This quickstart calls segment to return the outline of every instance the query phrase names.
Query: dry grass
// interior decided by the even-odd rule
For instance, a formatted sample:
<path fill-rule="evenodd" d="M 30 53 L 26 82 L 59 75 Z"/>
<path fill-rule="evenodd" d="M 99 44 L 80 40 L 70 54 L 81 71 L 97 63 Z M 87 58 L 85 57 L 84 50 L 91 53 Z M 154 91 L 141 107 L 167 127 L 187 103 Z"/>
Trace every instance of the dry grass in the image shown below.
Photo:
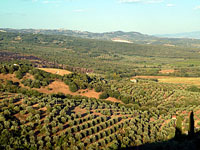
<path fill-rule="evenodd" d="M 14 82 L 20 82 L 20 80 L 15 77 L 15 74 L 0 74 L 0 79 L 6 80 L 10 80 Z"/>
<path fill-rule="evenodd" d="M 123 104 L 123 102 L 122 101 L 112 97 L 108 97 L 110 98 L 105 99 L 112 102 L 117 102 Z"/>
<path fill-rule="evenodd" d="M 47 86 L 45 87 L 41 87 L 40 89 L 36 89 L 35 87 L 35 90 L 39 91 L 39 92 L 48 94 L 59 93 L 74 95 L 78 95 L 85 96 L 90 98 L 94 98 L 99 99 L 99 95 L 103 92 L 95 92 L 93 88 L 93 90 L 84 89 L 86 90 L 81 89 L 76 92 L 72 92 L 69 90 L 69 86 L 64 83 L 65 82 L 59 81 L 55 81 L 53 82 Z M 123 102 L 115 98 L 110 97 L 105 100 L 107 100 L 113 102 L 123 103 Z"/>
<path fill-rule="evenodd" d="M 169 78 L 168 76 L 135 76 L 131 79 L 138 79 L 136 78 L 145 79 L 156 79 Z"/>
<path fill-rule="evenodd" d="M 42 87 L 38 89 L 35 88 L 35 90 L 40 91 L 38 92 L 49 94 L 62 92 L 61 93 L 67 94 L 71 94 L 68 92 L 69 88 L 67 85 L 60 81 L 55 81 L 51 83 L 47 86 L 46 87 Z M 49 90 L 50 89 L 52 90 Z"/>
<path fill-rule="evenodd" d="M 170 70 L 162 70 L 158 72 L 164 74 L 174 73 L 176 71 L 172 69 L 168 69 Z"/>
<path fill-rule="evenodd" d="M 86 90 L 81 89 L 76 92 L 72 92 L 69 90 L 69 86 L 64 83 L 64 82 L 56 80 L 48 85 L 49 86 L 38 88 L 33 88 L 33 89 L 38 91 L 39 92 L 47 94 L 55 94 L 60 93 L 73 95 L 77 95 L 86 96 L 86 97 L 99 99 L 99 95 L 103 92 L 95 92 L 93 88 L 93 90 L 84 89 Z M 16 78 L 14 74 L 9 74 L 3 75 L 5 74 L 0 74 L 0 79 L 7 80 L 12 80 L 14 82 L 18 82 L 20 83 L 20 87 L 28 88 L 29 90 L 29 87 L 26 87 L 22 84 L 21 84 L 20 80 Z M 110 97 L 106 99 L 109 101 L 114 102 L 124 103 L 123 102 L 117 99 Z M 23 78 L 24 79 L 30 79 L 34 80 L 34 78 L 31 74 L 27 73 Z M 42 68 L 45 69 L 49 69 L 47 68 Z M 56 70 L 60 70 L 62 69 L 58 69 Z M 64 71 L 66 70 L 61 70 Z M 66 72 L 68 72 L 67 70 Z"/>
<path fill-rule="evenodd" d="M 101 94 L 101 92 L 98 93 L 98 92 L 95 92 L 94 90 L 79 90 L 78 92 L 82 92 L 80 94 L 76 94 L 76 95 L 82 95 L 82 96 L 90 97 L 90 98 L 92 97 L 98 99 L 100 94 Z M 76 93 L 77 93 L 77 92 Z"/>
<path fill-rule="evenodd" d="M 76 114 L 81 113 L 79 114 L 84 114 L 88 111 L 85 109 L 83 109 L 78 106 L 76 107 L 75 107 L 74 111 Z"/>
<path fill-rule="evenodd" d="M 195 85 L 200 86 L 200 78 L 190 77 L 178 77 L 162 76 L 136 76 L 133 78 L 137 78 L 150 79 L 158 79 L 159 82 L 164 83 L 169 83 L 180 84 L 184 84 Z"/>
<path fill-rule="evenodd" d="M 200 78 L 196 78 L 184 77 L 168 77 L 170 78 L 165 78 L 159 79 L 159 82 L 166 83 L 171 83 L 180 84 L 178 83 L 187 84 L 200 86 Z"/>
<path fill-rule="evenodd" d="M 39 89 L 34 89 L 42 93 L 50 94 L 55 93 L 60 93 L 74 95 L 80 95 L 88 97 L 99 98 L 99 95 L 102 93 L 98 93 L 93 90 L 80 90 L 76 92 L 72 92 L 69 90 L 69 86 L 64 83 L 65 82 L 59 81 L 55 81 L 53 82 L 47 86 L 46 87 L 42 87 Z"/>
<path fill-rule="evenodd" d="M 30 79 L 34 80 L 34 79 L 33 75 L 32 75 L 28 73 L 26 73 L 26 75 L 22 78 L 24 79 L 20 79 L 16 78 L 15 74 L 0 74 L 0 79 L 2 79 L 6 81 L 6 80 L 10 80 L 14 82 L 19 82 L 19 86 L 24 88 L 28 88 L 29 90 L 29 87 L 24 86 L 21 82 L 21 80 L 26 79 Z"/>
<path fill-rule="evenodd" d="M 27 74 L 22 78 L 25 79 L 29 79 L 34 80 L 34 76 L 29 73 L 25 73 Z"/>
<path fill-rule="evenodd" d="M 39 68 L 39 69 L 53 74 L 57 74 L 63 76 L 63 75 L 72 73 L 72 72 L 62 69 L 48 68 Z"/>

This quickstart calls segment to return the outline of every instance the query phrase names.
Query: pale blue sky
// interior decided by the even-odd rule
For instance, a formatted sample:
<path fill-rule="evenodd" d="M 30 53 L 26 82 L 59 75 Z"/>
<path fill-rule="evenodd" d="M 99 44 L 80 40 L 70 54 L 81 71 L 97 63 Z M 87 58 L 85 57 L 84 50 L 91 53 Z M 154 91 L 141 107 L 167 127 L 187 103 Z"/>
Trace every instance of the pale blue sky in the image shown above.
<path fill-rule="evenodd" d="M 56 29 L 60 28 L 96 32 L 103 32 L 120 30 L 125 31 L 136 31 L 149 34 L 155 34 L 174 33 L 183 32 L 200 31 L 200 0 L 0 0 L 0 28 L 17 28 Z"/>

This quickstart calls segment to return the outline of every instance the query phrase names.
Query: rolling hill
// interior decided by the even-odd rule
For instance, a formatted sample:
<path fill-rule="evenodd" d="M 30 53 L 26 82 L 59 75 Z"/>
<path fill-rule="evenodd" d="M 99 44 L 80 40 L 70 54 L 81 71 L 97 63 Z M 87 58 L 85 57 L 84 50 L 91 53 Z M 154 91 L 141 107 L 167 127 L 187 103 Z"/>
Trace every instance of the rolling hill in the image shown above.
<path fill-rule="evenodd" d="M 28 60 L 33 61 L 41 66 L 52 67 L 58 66 L 62 68 L 67 66 L 68 70 L 78 70 L 82 72 L 93 72 L 103 74 L 107 76 L 113 76 L 118 77 L 138 75 L 158 75 L 162 68 L 172 69 L 176 69 L 176 71 L 169 75 L 182 76 L 192 76 L 194 77 L 199 76 L 199 67 L 200 54 L 198 48 L 188 47 L 181 47 L 169 45 L 136 44 L 134 43 L 119 43 L 106 40 L 86 39 L 76 37 L 60 35 L 49 35 L 43 34 L 0 32 L 0 57 L 2 61 L 11 60 Z"/>
<path fill-rule="evenodd" d="M 183 36 L 172 36 L 174 35 L 167 37 L 169 36 L 155 36 L 144 34 L 137 32 L 130 32 L 116 31 L 112 32 L 96 33 L 85 31 L 72 30 L 62 29 L 56 29 L 52 30 L 48 29 L 16 29 L 4 28 L 0 28 L 0 32 L 5 32 L 24 33 L 42 34 L 53 35 L 61 35 L 77 37 L 90 39 L 107 40 L 112 41 L 112 40 L 117 38 L 120 41 L 127 41 L 132 43 L 141 44 L 145 44 L 150 45 L 148 44 L 157 45 L 170 45 L 174 46 L 191 47 L 200 47 L 200 40 L 196 39 L 184 39 L 188 36 L 181 38 Z M 194 33 L 190 35 L 193 35 L 195 34 L 199 36 L 199 33 Z M 174 38 L 169 38 L 172 37 Z"/>

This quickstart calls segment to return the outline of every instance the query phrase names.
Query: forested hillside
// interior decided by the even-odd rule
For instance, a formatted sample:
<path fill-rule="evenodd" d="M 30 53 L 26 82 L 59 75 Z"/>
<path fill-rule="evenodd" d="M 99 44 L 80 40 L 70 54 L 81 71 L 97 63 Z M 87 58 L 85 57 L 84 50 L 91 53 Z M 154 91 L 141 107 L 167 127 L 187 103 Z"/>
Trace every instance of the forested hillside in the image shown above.
<path fill-rule="evenodd" d="M 190 48 L 149 45 L 143 45 L 123 43 L 118 43 L 106 41 L 93 40 L 70 37 L 55 35 L 29 34 L 15 33 L 0 33 L 0 55 L 2 60 L 8 57 L 3 57 L 6 53 L 11 52 L 9 55 L 13 54 L 18 55 L 22 59 L 31 59 L 43 61 L 50 61 L 51 64 L 63 64 L 69 67 L 77 67 L 86 68 L 97 73 L 103 73 L 112 78 L 114 74 L 121 76 L 146 75 L 159 75 L 159 71 L 166 68 L 170 69 L 174 69 L 178 71 L 170 74 L 176 76 L 199 76 L 200 53 L 198 48 Z"/>
<path fill-rule="evenodd" d="M 186 149 L 199 150 L 200 114 L 200 49 L 192 47 L 186 47 L 122 43 L 81 38 L 59 35 L 49 35 L 26 33 L 8 33 L 0 32 L 0 149 L 24 149 L 37 150 L 35 149 L 78 150 L 92 149 L 99 150 L 104 149 L 108 150 L 127 149 L 143 149 L 147 150 L 152 149 Z"/>
<path fill-rule="evenodd" d="M 148 44 L 157 45 L 163 45 L 172 46 L 191 47 L 195 47 L 199 48 L 200 46 L 200 40 L 198 39 L 188 39 L 187 36 L 162 36 L 155 36 L 144 34 L 137 32 L 128 32 L 118 31 L 99 33 L 95 33 L 84 31 L 69 30 L 63 29 L 56 29 L 52 30 L 48 29 L 37 29 L 39 30 L 33 29 L 20 29 L 0 28 L 0 30 L 4 32 L 4 31 L 14 33 L 30 33 L 37 34 L 56 35 L 60 35 L 71 36 L 75 37 L 91 39 L 106 40 L 111 41 L 114 39 L 128 40 L 129 41 L 138 44 L 145 44 L 150 45 Z M 199 37 L 199 33 L 195 33 L 190 33 L 194 35 L 196 36 L 188 36 L 188 37 L 192 38 L 193 37 Z M 169 38 L 169 37 L 173 37 L 174 38 Z"/>

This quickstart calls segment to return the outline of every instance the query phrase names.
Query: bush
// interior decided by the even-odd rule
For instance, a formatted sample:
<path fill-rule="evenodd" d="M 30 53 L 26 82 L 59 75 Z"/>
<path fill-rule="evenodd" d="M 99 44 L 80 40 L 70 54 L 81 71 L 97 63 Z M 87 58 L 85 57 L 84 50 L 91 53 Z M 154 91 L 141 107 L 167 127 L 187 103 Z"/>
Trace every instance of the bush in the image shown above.
<path fill-rule="evenodd" d="M 102 88 L 100 86 L 96 86 L 98 87 L 95 87 L 95 92 L 101 92 Z"/>
<path fill-rule="evenodd" d="M 197 88 L 199 87 L 192 85 L 194 86 L 192 86 L 186 89 L 189 91 L 194 92 L 200 92 L 200 88 Z"/>
<path fill-rule="evenodd" d="M 70 91 L 73 92 L 74 92 L 78 91 L 78 86 L 74 83 L 70 83 L 69 86 Z"/>
<path fill-rule="evenodd" d="M 9 72 L 7 68 L 6 67 L 2 67 L 0 70 L 0 73 L 7 74 Z"/>
<path fill-rule="evenodd" d="M 109 95 L 105 92 L 103 92 L 103 93 L 99 95 L 100 100 L 101 99 L 105 99 L 109 97 Z"/>
<path fill-rule="evenodd" d="M 22 72 L 18 70 L 18 71 L 15 72 L 15 74 L 18 79 L 22 79 L 23 77 L 23 73 Z"/>

